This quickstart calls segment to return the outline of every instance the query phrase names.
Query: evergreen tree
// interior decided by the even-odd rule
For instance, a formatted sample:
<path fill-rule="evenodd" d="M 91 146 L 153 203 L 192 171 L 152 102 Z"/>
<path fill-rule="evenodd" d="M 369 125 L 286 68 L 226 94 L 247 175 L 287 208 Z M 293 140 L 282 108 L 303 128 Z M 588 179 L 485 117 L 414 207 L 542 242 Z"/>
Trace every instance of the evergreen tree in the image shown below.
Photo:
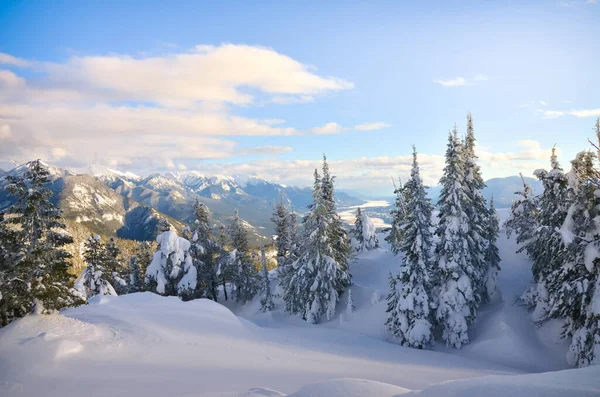
<path fill-rule="evenodd" d="M 129 267 L 129 275 L 128 292 L 133 293 L 142 291 L 144 286 L 143 279 L 144 279 L 140 264 L 139 259 L 137 255 L 130 256 Z"/>
<path fill-rule="evenodd" d="M 405 196 L 403 186 L 401 180 L 399 180 L 399 185 L 395 187 L 394 193 L 396 197 L 394 205 L 390 213 L 392 219 L 391 226 L 388 236 L 384 239 L 389 243 L 391 249 L 394 254 L 398 254 L 402 240 L 402 227 L 406 215 L 405 200 Z"/>
<path fill-rule="evenodd" d="M 157 229 L 158 233 L 159 234 L 172 230 L 172 226 L 166 218 L 160 218 L 158 221 L 157 225 Z"/>
<path fill-rule="evenodd" d="M 107 274 L 107 278 L 118 294 L 123 294 L 127 292 L 127 282 L 122 276 L 124 266 L 123 265 L 121 255 L 121 250 L 118 246 L 114 237 L 111 237 L 106 244 L 105 248 L 106 254 L 106 260 L 105 267 Z"/>
<path fill-rule="evenodd" d="M 485 301 L 490 301 L 495 296 L 497 288 L 496 286 L 497 276 L 500 269 L 500 260 L 499 251 L 497 245 L 497 241 L 499 233 L 499 223 L 496 211 L 494 205 L 493 196 L 488 208 L 484 231 L 486 239 L 486 242 L 484 254 L 484 261 L 486 264 L 487 271 L 485 277 Z"/>
<path fill-rule="evenodd" d="M 219 281 L 217 273 L 218 271 L 218 259 L 220 248 L 217 243 L 212 239 L 210 221 L 210 212 L 207 206 L 197 199 L 194 208 L 194 213 L 195 219 L 191 229 L 192 233 L 192 244 L 190 250 L 197 272 L 197 283 L 195 296 L 204 296 L 215 301 L 218 301 L 218 287 Z"/>
<path fill-rule="evenodd" d="M 288 261 L 290 263 L 294 262 L 298 258 L 299 254 L 299 250 L 301 245 L 298 234 L 297 217 L 296 213 L 291 212 L 289 215 L 289 235 L 290 247 Z"/>
<path fill-rule="evenodd" d="M 433 338 L 431 321 L 434 307 L 432 286 L 434 278 L 430 248 L 433 244 L 432 227 L 432 215 L 433 209 L 420 176 L 416 150 L 413 145 L 413 161 L 411 177 L 404 187 L 406 195 L 406 216 L 402 231 L 403 237 L 400 249 L 403 255 L 403 264 L 396 281 L 391 281 L 391 290 L 388 296 L 388 319 L 386 323 L 390 332 L 398 339 L 401 344 L 421 349 L 431 344 Z"/>
<path fill-rule="evenodd" d="M 564 319 L 563 337 L 571 337 L 571 344 L 566 358 L 570 364 L 581 367 L 600 363 L 600 249 L 600 228 L 597 223 L 600 218 L 600 174 L 596 168 L 597 158 L 595 154 L 590 152 L 581 152 L 572 163 L 573 169 L 571 175 L 573 179 L 571 184 L 574 199 L 568 210 L 566 219 L 562 227 L 562 236 L 567 249 L 564 255 L 564 263 L 548 276 L 547 284 L 549 301 L 549 317 Z M 600 135 L 599 127 L 596 135 Z"/>
<path fill-rule="evenodd" d="M 554 278 L 560 274 L 560 270 L 566 259 L 567 248 L 562 237 L 560 230 L 567 216 L 568 209 L 570 205 L 572 196 L 568 180 L 559 163 L 553 147 L 551 158 L 551 171 L 536 170 L 534 174 L 542 182 L 544 190 L 538 199 L 537 226 L 531 248 L 528 252 L 532 261 L 532 271 L 536 284 L 532 299 L 535 306 L 533 317 L 535 322 L 540 323 L 552 317 L 552 304 L 556 291 L 548 288 L 558 282 Z"/>
<path fill-rule="evenodd" d="M 147 267 L 152 262 L 153 255 L 150 244 L 146 241 L 141 241 L 136 249 L 135 255 L 130 258 L 129 271 L 129 292 L 137 292 L 145 290 L 144 280 Z M 156 286 L 152 286 L 152 290 L 156 288 Z"/>
<path fill-rule="evenodd" d="M 362 212 L 361 207 L 357 208 L 357 213 L 354 225 L 351 232 L 353 238 L 352 245 L 357 252 L 372 250 L 379 247 L 379 242 L 376 233 L 375 227 L 373 223 L 366 213 Z"/>
<path fill-rule="evenodd" d="M 538 200 L 531 186 L 525 180 L 520 174 L 523 185 L 523 190 L 514 193 L 520 196 L 512 204 L 510 215 L 505 224 L 506 228 L 507 237 L 511 237 L 514 232 L 516 236 L 516 241 L 520 247 L 517 252 L 521 252 L 525 251 L 530 258 L 535 254 L 536 246 L 535 248 L 536 233 L 538 225 Z"/>
<path fill-rule="evenodd" d="M 19 234 L 14 247 L 17 261 L 14 265 L 18 269 L 14 272 L 17 276 L 3 282 L 11 285 L 12 291 L 26 291 L 26 294 L 19 293 L 15 295 L 17 302 L 12 302 L 11 306 L 19 308 L 18 315 L 32 311 L 36 313 L 46 313 L 55 311 L 66 306 L 71 306 L 83 303 L 73 294 L 72 283 L 73 276 L 69 273 L 69 260 L 71 255 L 63 248 L 74 241 L 65 231 L 65 226 L 61 221 L 61 211 L 51 203 L 52 191 L 46 186 L 50 181 L 50 175 L 44 164 L 39 159 L 28 163 L 24 177 L 10 176 L 5 177 L 9 182 L 7 189 L 9 193 L 17 197 L 17 201 L 8 211 L 12 216 L 5 219 L 6 223 L 16 226 Z M 22 286 L 12 288 L 17 283 L 22 283 Z"/>
<path fill-rule="evenodd" d="M 442 332 L 442 339 L 450 346 L 458 348 L 469 342 L 467 330 L 470 323 L 475 319 L 478 300 L 474 286 L 478 269 L 473 268 L 467 242 L 469 238 L 469 224 L 468 215 L 465 211 L 464 206 L 468 199 L 463 183 L 464 177 L 463 163 L 461 157 L 462 150 L 455 127 L 454 131 L 449 136 L 446 154 L 446 163 L 440 183 L 442 187 L 439 204 L 439 221 L 436 231 L 439 241 L 436 247 L 435 255 L 439 277 L 439 294 L 436 318 Z"/>
<path fill-rule="evenodd" d="M 147 289 L 162 295 L 169 296 L 179 296 L 185 299 L 192 297 L 197 284 L 197 273 L 192 261 L 191 255 L 189 255 L 190 245 L 189 241 L 177 235 L 176 231 L 166 231 L 157 236 L 157 241 L 159 246 L 146 270 L 145 281 Z"/>
<path fill-rule="evenodd" d="M 309 213 L 304 219 L 305 238 L 299 258 L 291 265 L 291 269 L 283 280 L 283 298 L 286 304 L 286 309 L 289 313 L 299 315 L 310 323 L 318 323 L 324 315 L 328 321 L 334 316 L 339 296 L 339 291 L 350 284 L 350 276 L 347 271 L 347 267 L 337 262 L 335 258 L 336 252 L 335 247 L 339 242 L 340 235 L 333 234 L 331 223 L 331 203 L 326 200 L 332 196 L 328 191 L 325 195 L 322 191 L 323 180 L 328 180 L 319 176 L 316 169 L 314 174 L 315 180 L 313 188 L 313 202 L 309 207 Z"/>
<path fill-rule="evenodd" d="M 465 193 L 466 200 L 463 208 L 467 215 L 469 223 L 468 228 L 468 240 L 467 238 L 470 265 L 474 269 L 473 276 L 473 286 L 476 291 L 476 298 L 482 301 L 486 301 L 488 297 L 486 286 L 487 276 L 492 270 L 488 268 L 488 264 L 484 259 L 487 242 L 486 239 L 486 223 L 488 220 L 488 208 L 482 192 L 486 185 L 482 178 L 480 168 L 476 162 L 477 158 L 475 154 L 475 144 L 476 140 L 474 134 L 473 121 L 470 112 L 467 116 L 467 131 L 461 153 L 464 171 L 463 172 L 464 177 L 463 186 Z"/>
<path fill-rule="evenodd" d="M 330 174 L 326 156 L 323 155 L 322 177 L 320 186 L 321 202 L 324 209 L 327 225 L 327 231 L 333 252 L 333 257 L 339 265 L 349 277 L 347 281 L 343 278 L 340 279 L 341 283 L 337 286 L 338 290 L 338 294 L 341 294 L 346 287 L 350 285 L 351 277 L 348 271 L 348 264 L 351 253 L 351 248 L 349 239 L 340 216 L 336 211 L 334 187 L 335 177 Z"/>
<path fill-rule="evenodd" d="M 29 313 L 31 309 L 27 282 L 25 268 L 19 265 L 23 256 L 22 249 L 21 251 L 23 234 L 14 229 L 8 222 L 3 212 L 0 212 L 0 327 L 4 326 L 17 318 L 22 317 Z"/>
<path fill-rule="evenodd" d="M 275 226 L 277 254 L 277 261 L 278 267 L 282 270 L 287 263 L 291 252 L 291 244 L 290 216 L 281 199 L 277 204 L 272 218 L 271 219 Z"/>
<path fill-rule="evenodd" d="M 222 287 L 224 296 L 226 302 L 228 299 L 227 284 L 233 280 L 234 270 L 234 264 L 231 258 L 231 254 L 226 248 L 228 244 L 228 237 L 224 226 L 220 224 L 219 235 L 217 239 L 218 252 L 216 260 L 217 260 L 217 278 Z"/>
<path fill-rule="evenodd" d="M 260 310 L 264 312 L 273 310 L 274 306 L 273 298 L 272 296 L 269 275 L 267 268 L 266 256 L 263 244 L 261 243 L 260 249 L 261 251 L 262 281 L 263 284 L 262 289 L 262 294 L 260 302 L 261 304 Z"/>
<path fill-rule="evenodd" d="M 258 276 L 250 254 L 250 250 L 248 238 L 248 233 L 243 221 L 240 216 L 236 208 L 232 223 L 230 227 L 230 233 L 233 251 L 231 255 L 234 265 L 233 284 L 234 282 L 236 301 L 245 303 L 253 299 L 259 288 Z"/>
<path fill-rule="evenodd" d="M 101 242 L 100 236 L 94 235 L 89 237 L 85 244 L 84 258 L 87 266 L 82 272 L 75 284 L 75 288 L 88 299 L 97 295 L 111 295 L 116 296 L 118 295 L 111 282 L 112 278 L 110 272 L 111 259 L 106 248 Z"/>

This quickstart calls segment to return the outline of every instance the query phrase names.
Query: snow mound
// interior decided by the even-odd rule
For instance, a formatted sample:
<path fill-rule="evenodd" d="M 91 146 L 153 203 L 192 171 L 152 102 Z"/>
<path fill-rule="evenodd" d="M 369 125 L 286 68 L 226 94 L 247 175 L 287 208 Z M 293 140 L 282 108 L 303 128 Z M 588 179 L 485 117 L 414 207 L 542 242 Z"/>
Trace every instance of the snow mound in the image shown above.
<path fill-rule="evenodd" d="M 408 393 L 411 390 L 385 383 L 361 379 L 347 378 L 341 379 L 334 379 L 305 386 L 301 388 L 298 392 L 288 395 L 288 397 L 379 397 L 391 397 Z"/>
<path fill-rule="evenodd" d="M 423 390 L 408 395 L 418 397 L 502 397 L 508 396 L 515 397 L 531 397 L 535 396 L 554 397 L 588 397 L 600 395 L 600 367 L 594 366 L 582 369 L 567 370 L 526 375 L 496 376 L 490 376 L 439 383 Z"/>

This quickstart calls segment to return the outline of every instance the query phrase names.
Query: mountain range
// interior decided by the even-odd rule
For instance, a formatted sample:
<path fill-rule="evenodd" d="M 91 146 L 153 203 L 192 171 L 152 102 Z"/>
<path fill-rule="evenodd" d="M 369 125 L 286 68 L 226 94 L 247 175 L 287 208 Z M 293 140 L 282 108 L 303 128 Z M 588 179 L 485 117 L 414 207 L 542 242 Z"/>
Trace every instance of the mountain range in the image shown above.
<path fill-rule="evenodd" d="M 158 219 L 165 217 L 177 228 L 181 229 L 192 220 L 192 206 L 196 199 L 207 205 L 211 211 L 215 229 L 221 224 L 228 226 L 236 208 L 246 222 L 253 241 L 262 238 L 269 241 L 274 232 L 271 217 L 276 204 L 280 199 L 293 211 L 303 213 L 312 200 L 311 188 L 286 186 L 255 178 L 246 178 L 238 176 L 208 176 L 195 171 L 159 174 L 154 174 L 144 177 L 109 169 L 91 170 L 89 174 L 78 174 L 63 168 L 47 165 L 51 178 L 50 188 L 54 193 L 53 201 L 61 208 L 68 223 L 83 226 L 92 233 L 138 240 L 151 240 L 156 236 Z M 497 208 L 509 207 L 514 199 L 514 193 L 522 188 L 522 182 L 518 176 L 489 179 L 484 194 L 488 199 L 493 195 Z M 6 191 L 6 175 L 21 175 L 25 170 L 23 165 L 8 171 L 0 171 L 0 211 L 15 201 Z M 336 191 L 337 207 L 344 208 L 359 206 L 365 203 L 365 198 L 358 198 L 344 191 Z M 533 187 L 536 192 L 541 192 L 540 182 L 532 178 L 525 178 Z M 436 202 L 441 186 L 430 188 L 429 194 Z M 378 208 L 385 213 L 389 211 L 385 208 Z"/>

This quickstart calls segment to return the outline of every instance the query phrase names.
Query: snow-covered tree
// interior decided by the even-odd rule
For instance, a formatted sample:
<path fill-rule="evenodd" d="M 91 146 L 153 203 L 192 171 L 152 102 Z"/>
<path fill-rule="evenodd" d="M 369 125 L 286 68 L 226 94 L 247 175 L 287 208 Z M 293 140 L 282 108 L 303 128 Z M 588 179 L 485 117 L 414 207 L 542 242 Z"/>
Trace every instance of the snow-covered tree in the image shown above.
<path fill-rule="evenodd" d="M 333 256 L 336 262 L 348 273 L 348 264 L 352 250 L 349 239 L 341 218 L 336 211 L 335 195 L 334 188 L 335 176 L 330 175 L 329 168 L 325 154 L 323 154 L 323 160 L 322 171 L 323 173 L 320 186 L 321 202 L 324 209 L 327 220 L 327 228 L 332 249 L 333 249 Z M 340 294 L 347 285 L 341 285 L 338 291 Z"/>
<path fill-rule="evenodd" d="M 4 326 L 17 318 L 22 317 L 29 313 L 31 300 L 29 298 L 28 285 L 20 280 L 25 280 L 26 269 L 19 265 L 23 255 L 21 238 L 24 236 L 9 225 L 4 213 L 0 211 L 0 327 Z"/>
<path fill-rule="evenodd" d="M 141 241 L 137 246 L 135 254 L 130 258 L 129 269 L 129 292 L 138 292 L 144 290 L 144 280 L 147 266 L 152 262 L 153 254 L 149 242 L 145 241 Z"/>
<path fill-rule="evenodd" d="M 106 254 L 106 262 L 104 265 L 107 272 L 108 272 L 107 277 L 113 287 L 118 294 L 122 294 L 127 293 L 128 285 L 122 274 L 124 267 L 122 261 L 122 257 L 121 250 L 118 245 L 115 238 L 111 237 L 106 244 L 105 248 Z"/>
<path fill-rule="evenodd" d="M 282 269 L 287 264 L 291 249 L 292 241 L 291 243 L 290 226 L 290 215 L 283 202 L 281 199 L 277 204 L 273 215 L 271 219 L 275 226 L 277 257 L 277 263 L 279 268 Z"/>
<path fill-rule="evenodd" d="M 291 263 L 297 259 L 299 255 L 299 249 L 301 245 L 301 241 L 299 241 L 299 238 L 297 222 L 297 215 L 293 212 L 289 212 L 289 233 L 290 249 L 289 253 L 288 262 Z"/>
<path fill-rule="evenodd" d="M 161 218 L 158 220 L 157 227 L 158 234 L 166 232 L 172 230 L 173 228 L 169 221 L 165 218 Z"/>
<path fill-rule="evenodd" d="M 388 319 L 386 323 L 391 334 L 403 345 L 421 349 L 431 344 L 432 340 L 432 324 L 434 304 L 434 294 L 432 290 L 434 278 L 431 251 L 433 245 L 432 226 L 432 216 L 433 208 L 427 195 L 427 191 L 420 176 L 416 150 L 413 146 L 413 160 L 411 177 L 404 187 L 406 198 L 406 215 L 402 230 L 403 238 L 400 247 L 400 251 L 403 255 L 403 261 L 400 273 L 395 280 L 390 281 L 391 292 L 388 296 Z"/>
<path fill-rule="evenodd" d="M 468 247 L 470 266 L 475 270 L 473 274 L 473 286 L 476 291 L 476 299 L 483 301 L 489 300 L 486 288 L 487 276 L 490 271 L 484 257 L 487 243 L 486 238 L 486 223 L 488 220 L 488 208 L 482 192 L 486 185 L 482 178 L 480 168 L 476 161 L 475 146 L 476 141 L 474 133 L 473 122 L 470 112 L 467 116 L 467 130 L 461 152 L 463 167 L 464 180 L 462 184 L 467 199 L 464 203 L 464 208 L 469 222 L 467 243 Z"/>
<path fill-rule="evenodd" d="M 111 283 L 112 277 L 109 266 L 110 259 L 106 247 L 102 244 L 100 236 L 96 235 L 91 235 L 85 243 L 85 250 L 84 255 L 86 267 L 82 272 L 75 284 L 75 289 L 84 295 L 88 299 L 97 295 L 111 295 L 116 296 L 118 295 Z"/>
<path fill-rule="evenodd" d="M 14 244 L 16 262 L 13 266 L 18 277 L 12 277 L 4 280 L 3 284 L 8 285 L 11 291 L 21 291 L 13 296 L 18 300 L 10 304 L 19 308 L 19 313 L 27 313 L 31 311 L 38 313 L 52 312 L 64 307 L 81 303 L 77 296 L 73 295 L 72 282 L 73 277 L 69 272 L 69 260 L 71 255 L 63 248 L 74 241 L 65 231 L 65 226 L 61 221 L 61 211 L 53 205 L 50 199 L 53 195 L 47 185 L 50 181 L 50 173 L 40 159 L 27 163 L 27 169 L 23 177 L 13 176 L 5 177 L 9 182 L 7 189 L 9 193 L 17 197 L 17 202 L 7 210 L 11 215 L 4 221 L 11 226 L 16 226 L 19 235 Z M 20 282 L 24 287 L 11 287 Z"/>
<path fill-rule="evenodd" d="M 230 231 L 231 243 L 233 250 L 230 257 L 233 261 L 234 274 L 233 275 L 233 283 L 235 287 L 235 296 L 237 301 L 245 303 L 253 299 L 259 289 L 259 278 L 250 254 L 250 250 L 247 230 L 243 220 L 239 216 L 237 209 L 235 209 L 233 220 L 230 226 Z"/>
<path fill-rule="evenodd" d="M 360 207 L 358 207 L 354 225 L 351 232 L 352 236 L 352 247 L 358 252 L 372 250 L 379 247 L 379 242 L 376 233 L 376 229 L 372 221 L 367 214 L 362 211 Z"/>
<path fill-rule="evenodd" d="M 263 245 L 261 241 L 260 251 L 261 249 L 261 256 L 262 278 L 262 286 L 261 297 L 260 301 L 261 305 L 260 310 L 264 312 L 273 310 L 274 306 L 273 297 L 271 292 L 271 288 L 268 270 L 267 269 L 267 264 L 265 252 Z"/>
<path fill-rule="evenodd" d="M 405 197 L 402 183 L 399 178 L 399 184 L 395 188 L 394 193 L 396 197 L 394 205 L 390 213 L 392 219 L 391 223 L 391 227 L 388 235 L 385 239 L 390 245 L 392 251 L 395 255 L 399 252 L 402 239 L 402 227 L 406 214 Z"/>
<path fill-rule="evenodd" d="M 517 252 L 521 252 L 525 251 L 530 258 L 535 254 L 535 243 L 538 219 L 538 200 L 530 184 L 527 183 L 520 173 L 523 186 L 521 191 L 515 192 L 519 197 L 513 202 L 509 216 L 505 224 L 507 236 L 508 237 L 515 233 L 517 242 L 520 248 Z"/>
<path fill-rule="evenodd" d="M 439 221 L 436 231 L 439 241 L 436 247 L 435 256 L 437 267 L 439 291 L 438 302 L 436 313 L 437 322 L 442 332 L 442 338 L 448 346 L 458 348 L 469 342 L 468 325 L 475 319 L 478 300 L 474 286 L 478 270 L 472 267 L 470 251 L 468 253 L 469 224 L 468 215 L 465 211 L 464 206 L 469 199 L 463 185 L 464 177 L 463 163 L 461 156 L 462 146 L 457 136 L 456 127 L 449 137 L 445 159 L 446 164 L 440 183 L 442 187 L 439 203 Z"/>
<path fill-rule="evenodd" d="M 556 289 L 558 283 L 555 279 L 559 276 L 562 266 L 566 260 L 567 248 L 560 230 L 567 216 L 568 210 L 572 200 L 572 191 L 567 177 L 557 159 L 555 150 L 553 147 L 551 158 L 551 167 L 550 171 L 539 169 L 533 172 L 542 183 L 544 189 L 541 195 L 537 198 L 536 227 L 532 240 L 526 243 L 526 250 L 532 262 L 532 270 L 535 286 L 524 294 L 525 301 L 535 307 L 532 317 L 537 324 L 552 318 L 553 301 L 558 291 Z"/>
<path fill-rule="evenodd" d="M 194 215 L 195 219 L 191 226 L 192 240 L 190 251 L 195 266 L 197 270 L 197 282 L 195 296 L 200 297 L 204 296 L 215 301 L 218 299 L 218 287 L 219 281 L 217 273 L 218 271 L 218 257 L 220 252 L 220 248 L 217 243 L 212 239 L 210 220 L 210 212 L 207 206 L 196 199 L 194 207 Z"/>
<path fill-rule="evenodd" d="M 179 237 L 175 231 L 169 230 L 158 235 L 156 240 L 159 245 L 158 249 L 155 253 L 151 262 L 146 270 L 145 281 L 148 289 L 162 295 L 171 296 L 177 295 L 187 299 L 191 297 L 196 287 L 197 279 L 197 273 L 196 269 L 193 265 L 192 259 L 189 253 L 190 247 L 190 242 L 182 237 Z"/>
<path fill-rule="evenodd" d="M 225 301 L 227 301 L 229 297 L 227 289 L 227 284 L 232 282 L 236 269 L 234 268 L 235 264 L 231 258 L 231 254 L 226 248 L 229 244 L 228 236 L 225 228 L 222 224 L 219 229 L 217 240 L 218 251 L 216 259 L 217 267 L 217 276 L 218 282 L 221 286 L 224 294 Z"/>
<path fill-rule="evenodd" d="M 496 294 L 497 290 L 497 278 L 500 267 L 501 257 L 500 259 L 497 243 L 499 232 L 499 222 L 494 204 L 493 197 L 490 202 L 487 214 L 484 232 L 485 234 L 486 242 L 484 253 L 484 261 L 486 264 L 485 287 L 484 291 L 485 295 L 485 301 L 491 301 Z"/>
<path fill-rule="evenodd" d="M 323 180 L 315 169 L 315 180 L 313 188 L 313 202 L 309 207 L 309 213 L 304 219 L 305 239 L 301 249 L 299 258 L 291 265 L 291 269 L 282 281 L 283 289 L 283 298 L 286 304 L 286 311 L 300 316 L 311 323 L 318 323 L 324 315 L 328 321 L 334 316 L 340 293 L 345 287 L 349 285 L 351 280 L 347 270 L 347 262 L 344 266 L 336 261 L 336 246 L 341 236 L 332 232 L 331 203 L 326 200 L 330 197 L 330 192 L 322 193 Z"/>

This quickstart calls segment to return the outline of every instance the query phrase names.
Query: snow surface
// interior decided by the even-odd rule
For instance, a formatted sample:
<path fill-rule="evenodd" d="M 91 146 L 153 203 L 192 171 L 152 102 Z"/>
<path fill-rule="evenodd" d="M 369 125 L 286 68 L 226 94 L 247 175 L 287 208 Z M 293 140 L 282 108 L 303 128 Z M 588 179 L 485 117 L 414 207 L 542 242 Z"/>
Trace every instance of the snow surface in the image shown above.
<path fill-rule="evenodd" d="M 89 305 L 68 309 L 59 314 L 43 316 L 35 315 L 19 320 L 0 330 L 0 396 L 146 396 L 283 396 L 306 397 L 389 396 L 406 395 L 422 397 L 474 396 L 583 396 L 600 395 L 600 366 L 566 371 L 566 344 L 556 342 L 556 328 L 537 329 L 531 322 L 531 314 L 513 301 L 531 282 L 529 263 L 523 256 L 515 253 L 514 241 L 500 239 L 501 269 L 498 280 L 500 293 L 496 301 L 482 307 L 475 325 L 468 330 L 471 342 L 458 351 L 437 343 L 432 350 L 409 349 L 391 343 L 384 323 L 389 272 L 398 273 L 401 259 L 388 252 L 381 236 L 382 248 L 360 254 L 350 268 L 353 274 L 352 298 L 355 309 L 351 316 L 346 316 L 347 294 L 342 295 L 336 316 L 330 321 L 312 325 L 284 313 L 282 301 L 277 298 L 274 312 L 261 313 L 258 299 L 241 307 L 228 301 L 226 306 L 205 299 L 183 302 L 174 297 L 162 297 L 148 292 L 119 296 L 99 296 L 92 299 Z"/>

